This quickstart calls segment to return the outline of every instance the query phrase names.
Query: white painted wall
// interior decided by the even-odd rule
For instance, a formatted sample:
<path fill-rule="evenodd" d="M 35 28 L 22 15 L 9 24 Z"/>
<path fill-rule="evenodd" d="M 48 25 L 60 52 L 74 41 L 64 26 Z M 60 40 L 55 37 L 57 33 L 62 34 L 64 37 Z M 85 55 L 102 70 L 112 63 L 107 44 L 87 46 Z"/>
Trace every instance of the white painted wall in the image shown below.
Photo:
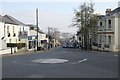
<path fill-rule="evenodd" d="M 118 18 L 119 16 L 118 21 L 118 49 L 120 52 L 120 13 L 119 15 Z M 120 5 L 120 2 L 119 3 Z"/>
<path fill-rule="evenodd" d="M 7 46 L 7 43 L 18 43 L 18 25 L 11 24 L 5 23 L 5 41 Z M 9 29 L 10 37 L 8 37 L 8 35 L 7 30 L 8 32 L 7 28 L 9 25 Z M 18 51 L 17 48 L 17 47 L 15 47 L 13 48 L 16 53 Z M 12 36 L 14 35 L 14 32 L 16 36 Z M 9 50 L 8 49 L 8 51 L 9 51 Z"/>
<path fill-rule="evenodd" d="M 106 19 L 99 20 L 98 23 L 98 32 L 113 32 L 115 33 L 113 34 L 98 34 L 97 38 L 97 42 L 98 44 L 102 44 L 101 48 L 97 48 L 101 50 L 104 48 L 104 44 L 108 44 L 109 46 L 109 48 L 105 48 L 104 50 L 113 51 L 117 51 L 118 50 L 118 46 L 120 42 L 119 36 L 120 36 L 118 32 L 120 32 L 120 31 L 117 30 L 120 30 L 120 26 L 119 28 L 118 25 L 119 23 L 120 24 L 119 22 L 118 24 L 119 21 L 118 20 L 118 16 L 115 15 L 111 16 L 107 16 Z M 111 36 L 111 44 L 108 43 L 108 36 Z M 109 20 L 111 20 L 111 28 L 109 28 L 108 21 Z M 100 26 L 100 22 L 103 22 L 103 26 L 105 27 Z M 106 35 L 106 37 L 104 36 Z M 101 43 L 100 41 L 101 39 Z M 106 31 L 105 30 L 106 28 Z M 99 31 L 100 30 L 102 31 Z"/>
<path fill-rule="evenodd" d="M 33 30 L 28 31 L 30 32 L 30 36 L 37 35 L 37 31 Z"/>
<path fill-rule="evenodd" d="M 6 43 L 16 43 L 18 42 L 18 25 L 11 24 L 7 24 L 6 22 L 5 27 L 5 33 Z M 8 37 L 7 28 L 9 25 L 9 29 L 10 37 Z M 16 36 L 14 38 L 13 34 L 14 34 L 15 32 Z M 14 27 L 14 33 L 13 32 L 13 25 Z M 10 41 L 11 38 L 11 42 Z"/>
<path fill-rule="evenodd" d="M 0 22 L 0 50 L 7 48 L 6 47 L 5 39 L 2 40 L 1 38 L 4 37 L 4 23 L 2 22 Z"/>
<path fill-rule="evenodd" d="M 120 14 L 118 14 L 117 16 L 116 14 L 115 21 L 115 51 L 120 51 L 120 30 L 119 32 L 120 28 Z"/>
<path fill-rule="evenodd" d="M 48 43 L 48 38 L 46 38 L 46 34 L 41 34 L 41 39 L 39 40 L 47 40 Z"/>
<path fill-rule="evenodd" d="M 29 29 L 31 27 L 27 26 L 18 25 L 18 31 L 20 31 L 20 27 L 22 32 L 24 27 L 24 31 L 27 31 L 29 37 L 30 34 Z"/>
<path fill-rule="evenodd" d="M 18 34 L 21 30 L 22 33 L 23 31 L 27 32 L 28 36 L 30 35 L 29 29 L 30 27 L 29 26 L 25 26 L 24 24 L 24 26 L 22 25 L 18 25 Z M 21 40 L 17 42 L 20 43 L 26 43 L 26 48 L 24 49 L 28 49 L 29 45 L 28 44 L 28 37 L 24 38 L 19 38 L 19 37 L 17 38 Z"/>

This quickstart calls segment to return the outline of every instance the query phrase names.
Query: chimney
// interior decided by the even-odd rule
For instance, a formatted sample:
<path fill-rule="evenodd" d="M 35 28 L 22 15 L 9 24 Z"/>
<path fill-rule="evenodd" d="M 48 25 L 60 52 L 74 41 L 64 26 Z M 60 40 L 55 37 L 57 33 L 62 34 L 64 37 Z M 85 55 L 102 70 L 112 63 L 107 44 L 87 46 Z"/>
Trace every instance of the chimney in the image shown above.
<path fill-rule="evenodd" d="M 106 9 L 106 15 L 108 15 L 109 16 L 111 12 L 111 9 Z"/>

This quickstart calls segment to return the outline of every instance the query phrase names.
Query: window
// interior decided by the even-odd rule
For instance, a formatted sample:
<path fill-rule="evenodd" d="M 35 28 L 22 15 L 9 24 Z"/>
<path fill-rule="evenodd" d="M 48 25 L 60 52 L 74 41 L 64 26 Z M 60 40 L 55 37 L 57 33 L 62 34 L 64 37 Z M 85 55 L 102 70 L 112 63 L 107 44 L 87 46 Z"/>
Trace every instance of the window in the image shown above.
<path fill-rule="evenodd" d="M 111 20 L 108 20 L 108 27 L 111 28 Z"/>
<path fill-rule="evenodd" d="M 30 30 L 34 30 L 34 27 L 30 27 Z"/>
<path fill-rule="evenodd" d="M 111 45 L 111 36 L 108 36 L 108 44 Z"/>
<path fill-rule="evenodd" d="M 9 28 L 9 26 L 7 26 L 7 33 L 8 37 L 10 37 Z"/>
<path fill-rule="evenodd" d="M 9 43 L 11 43 L 11 39 L 9 39 Z"/>
<path fill-rule="evenodd" d="M 15 31 L 15 27 L 13 25 L 13 37 L 15 37 L 16 36 Z"/>
<path fill-rule="evenodd" d="M 7 26 L 7 34 L 9 34 L 9 26 Z"/>
<path fill-rule="evenodd" d="M 106 42 L 106 34 L 105 36 L 105 44 Z"/>
<path fill-rule="evenodd" d="M 102 35 L 99 35 L 99 39 L 100 39 L 99 41 L 101 44 L 102 40 Z"/>
<path fill-rule="evenodd" d="M 13 33 L 15 33 L 15 27 L 13 25 Z"/>
<path fill-rule="evenodd" d="M 24 26 L 23 28 L 23 33 L 24 31 Z"/>
<path fill-rule="evenodd" d="M 20 30 L 21 32 L 21 28 L 20 26 Z"/>
<path fill-rule="evenodd" d="M 48 38 L 48 35 L 46 35 L 46 38 Z"/>
<path fill-rule="evenodd" d="M 102 26 L 102 22 L 100 22 L 100 26 Z"/>
<path fill-rule="evenodd" d="M 81 37 L 79 37 L 79 41 L 81 41 Z"/>
<path fill-rule="evenodd" d="M 16 38 L 16 42 L 17 44 L 17 40 Z"/>

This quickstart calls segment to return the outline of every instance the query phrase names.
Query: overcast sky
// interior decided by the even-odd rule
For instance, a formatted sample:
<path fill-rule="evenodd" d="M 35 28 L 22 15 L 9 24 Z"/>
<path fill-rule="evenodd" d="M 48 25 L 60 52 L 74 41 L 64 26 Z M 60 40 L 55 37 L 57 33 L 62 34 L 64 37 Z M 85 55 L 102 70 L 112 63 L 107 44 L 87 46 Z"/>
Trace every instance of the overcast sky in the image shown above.
<path fill-rule="evenodd" d="M 51 27 L 56 28 L 60 31 L 63 32 L 67 32 L 76 33 L 77 28 L 75 27 L 73 27 L 69 28 L 69 27 L 72 23 L 72 19 L 74 16 L 73 9 L 78 9 L 79 5 L 83 3 L 82 2 L 83 0 L 79 1 L 81 0 L 71 0 L 67 1 L 69 0 L 64 1 L 58 0 L 57 1 L 53 0 L 50 1 L 46 0 L 42 1 L 44 0 L 38 1 L 34 0 L 33 2 L 33 0 L 29 0 L 29 3 L 28 1 L 24 2 L 22 0 L 20 1 L 18 0 L 17 2 L 13 0 L 11 2 L 7 0 L 3 0 L 5 1 L 1 2 L 1 12 L 3 13 L 0 13 L 2 15 L 6 15 L 4 14 L 10 15 L 26 24 L 34 24 L 36 23 L 35 18 L 35 9 L 38 8 L 39 10 L 39 25 L 40 29 L 46 32 L 48 27 Z M 96 0 L 92 1 L 92 0 L 90 1 L 95 2 L 95 7 L 94 5 L 95 13 L 97 13 L 106 14 L 104 13 L 106 9 L 107 8 L 111 8 L 112 10 L 116 8 L 118 5 L 118 1 L 120 0 L 113 0 L 115 1 L 111 0 Z"/>

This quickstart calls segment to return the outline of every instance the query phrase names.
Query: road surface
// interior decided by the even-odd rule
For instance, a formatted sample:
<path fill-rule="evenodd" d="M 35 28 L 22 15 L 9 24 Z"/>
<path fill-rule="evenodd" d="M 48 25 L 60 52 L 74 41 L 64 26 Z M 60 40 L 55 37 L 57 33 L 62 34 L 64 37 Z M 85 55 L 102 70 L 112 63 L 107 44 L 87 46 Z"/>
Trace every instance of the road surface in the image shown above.
<path fill-rule="evenodd" d="M 2 61 L 2 77 L 5 78 L 117 78 L 118 76 L 118 58 L 117 53 L 107 52 L 88 51 L 84 51 L 80 49 L 64 48 L 58 47 L 60 48 L 55 48 L 48 51 L 42 52 L 34 52 L 20 55 L 4 56 L 3 54 Z M 66 62 L 60 63 L 52 63 L 49 59 L 60 59 L 67 60 Z M 48 63 L 40 63 L 39 60 L 42 59 L 48 59 Z M 53 60 L 53 62 L 55 61 L 57 60 Z M 39 62 L 36 62 L 37 61 Z"/>

